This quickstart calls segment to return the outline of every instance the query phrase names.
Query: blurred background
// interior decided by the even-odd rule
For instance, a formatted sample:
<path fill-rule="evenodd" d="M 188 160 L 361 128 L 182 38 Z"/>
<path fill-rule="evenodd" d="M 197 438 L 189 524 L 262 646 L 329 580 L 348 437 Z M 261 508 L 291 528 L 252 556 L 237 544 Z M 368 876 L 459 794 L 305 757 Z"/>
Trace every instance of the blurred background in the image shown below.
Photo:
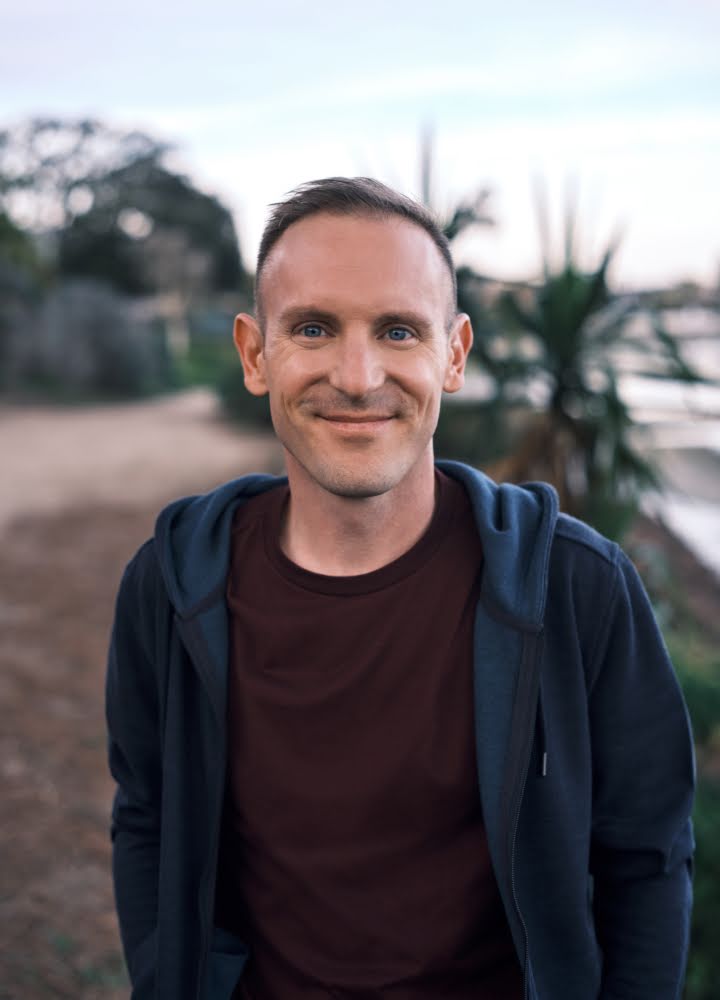
<path fill-rule="evenodd" d="M 126 997 L 109 874 L 108 812 L 112 790 L 106 771 L 103 708 L 104 661 L 118 577 L 164 502 L 252 470 L 283 470 L 265 402 L 246 393 L 231 341 L 232 317 L 251 305 L 254 259 L 268 206 L 304 180 L 337 174 L 375 176 L 430 205 L 450 238 L 458 270 L 460 307 L 472 316 L 476 338 L 465 390 L 444 400 L 435 454 L 462 459 L 506 480 L 547 479 L 557 485 L 563 506 L 623 543 L 643 574 L 689 703 L 698 751 L 696 904 L 686 998 L 711 1000 L 720 981 L 716 935 L 720 917 L 720 64 L 720 7 L 711 0 L 607 0 L 603 5 L 530 1 L 336 4 L 136 2 L 100 7 L 85 0 L 28 0 L 3 10 L 0 37 L 0 631 L 0 999 Z"/>

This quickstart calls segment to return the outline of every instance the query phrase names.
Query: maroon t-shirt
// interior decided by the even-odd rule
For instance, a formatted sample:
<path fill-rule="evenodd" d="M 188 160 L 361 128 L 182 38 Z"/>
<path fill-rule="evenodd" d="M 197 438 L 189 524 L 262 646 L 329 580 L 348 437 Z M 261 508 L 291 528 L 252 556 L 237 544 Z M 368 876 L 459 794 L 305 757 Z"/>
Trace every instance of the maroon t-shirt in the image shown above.
<path fill-rule="evenodd" d="M 438 498 L 430 525 L 412 549 L 379 570 L 350 577 L 325 576 L 303 569 L 284 556 L 277 539 L 289 487 L 279 486 L 241 505 L 234 520 L 227 596 L 231 615 L 229 693 L 228 780 L 219 863 L 216 921 L 246 939 L 252 953 L 237 995 L 252 1000 L 388 997 L 394 1000 L 521 998 L 522 977 L 489 859 L 480 806 L 475 756 L 472 655 L 474 610 L 478 598 L 482 553 L 465 487 L 435 469 Z"/>

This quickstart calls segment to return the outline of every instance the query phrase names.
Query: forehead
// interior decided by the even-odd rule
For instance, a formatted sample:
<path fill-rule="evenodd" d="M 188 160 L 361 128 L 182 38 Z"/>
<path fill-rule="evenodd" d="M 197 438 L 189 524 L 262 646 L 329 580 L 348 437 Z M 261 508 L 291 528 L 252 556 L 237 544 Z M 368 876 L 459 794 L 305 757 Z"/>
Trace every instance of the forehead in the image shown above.
<path fill-rule="evenodd" d="M 419 225 L 398 217 L 342 216 L 320 213 L 291 224 L 272 249 L 264 265 L 261 279 L 263 307 L 268 317 L 294 304 L 310 302 L 330 308 L 364 308 L 382 311 L 406 308 L 447 315 L 448 301 L 451 296 L 451 281 L 444 258 L 429 234 Z"/>

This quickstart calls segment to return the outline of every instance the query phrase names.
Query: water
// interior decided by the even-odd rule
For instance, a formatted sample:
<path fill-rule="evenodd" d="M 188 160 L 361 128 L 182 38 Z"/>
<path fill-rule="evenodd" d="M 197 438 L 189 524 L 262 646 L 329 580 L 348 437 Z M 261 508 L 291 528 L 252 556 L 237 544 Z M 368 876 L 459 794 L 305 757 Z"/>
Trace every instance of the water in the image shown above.
<path fill-rule="evenodd" d="M 621 381 L 621 393 L 637 422 L 636 441 L 658 464 L 667 488 L 660 497 L 649 497 L 643 505 L 645 509 L 660 516 L 704 564 L 720 576 L 720 315 L 710 310 L 686 309 L 667 314 L 664 324 L 679 340 L 684 358 L 701 375 L 718 383 L 692 385 L 625 376 Z"/>

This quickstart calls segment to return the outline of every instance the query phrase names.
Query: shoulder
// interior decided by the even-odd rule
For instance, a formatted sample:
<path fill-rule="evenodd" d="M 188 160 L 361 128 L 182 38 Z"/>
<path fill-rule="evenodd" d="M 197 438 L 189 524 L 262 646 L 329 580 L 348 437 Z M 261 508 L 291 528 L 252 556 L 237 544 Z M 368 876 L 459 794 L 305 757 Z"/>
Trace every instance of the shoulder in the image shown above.
<path fill-rule="evenodd" d="M 142 544 L 129 561 L 125 567 L 120 581 L 119 596 L 125 596 L 135 592 L 156 586 L 161 577 L 159 563 L 156 550 L 155 538 L 150 537 Z"/>
<path fill-rule="evenodd" d="M 616 589 L 619 577 L 629 560 L 617 543 L 604 536 L 587 524 L 566 514 L 559 514 L 556 522 L 549 562 L 549 587 L 562 581 L 585 590 L 594 589 L 596 598 L 600 592 L 605 593 Z"/>
<path fill-rule="evenodd" d="M 588 559 L 592 561 L 598 560 L 608 567 L 616 567 L 621 549 L 617 544 L 601 534 L 589 525 L 569 515 L 561 513 L 557 519 L 555 530 L 554 548 L 558 557 L 566 560 L 571 559 Z"/>
<path fill-rule="evenodd" d="M 647 599 L 643 582 L 637 569 L 628 554 L 615 542 L 602 535 L 590 526 L 565 514 L 560 514 L 557 520 L 550 565 L 561 574 L 569 572 L 577 576 L 586 589 L 595 582 L 603 581 L 617 591 L 632 597 L 640 596 Z"/>
<path fill-rule="evenodd" d="M 632 563 L 620 546 L 577 519 L 562 514 L 558 516 L 550 555 L 546 601 L 546 624 L 564 635 L 574 634 L 587 664 L 596 661 L 598 651 L 605 646 L 611 629 L 618 627 L 620 620 L 632 615 L 632 606 L 648 606 L 649 602 L 642 583 Z"/>
<path fill-rule="evenodd" d="M 121 578 L 116 599 L 115 616 L 115 631 L 131 628 L 136 632 L 149 636 L 157 622 L 158 613 L 170 604 L 160 567 L 155 539 L 150 537 L 136 552 L 126 566 Z"/>
<path fill-rule="evenodd" d="M 619 664 L 626 664 L 628 652 L 632 648 L 639 657 L 641 649 L 656 660 L 665 659 L 664 646 L 650 599 L 637 568 L 619 545 L 577 520 L 561 515 L 558 521 L 551 558 L 546 610 L 547 621 L 565 634 L 574 632 L 587 664 L 589 689 L 597 677 L 601 662 L 609 649 L 613 650 Z"/>

